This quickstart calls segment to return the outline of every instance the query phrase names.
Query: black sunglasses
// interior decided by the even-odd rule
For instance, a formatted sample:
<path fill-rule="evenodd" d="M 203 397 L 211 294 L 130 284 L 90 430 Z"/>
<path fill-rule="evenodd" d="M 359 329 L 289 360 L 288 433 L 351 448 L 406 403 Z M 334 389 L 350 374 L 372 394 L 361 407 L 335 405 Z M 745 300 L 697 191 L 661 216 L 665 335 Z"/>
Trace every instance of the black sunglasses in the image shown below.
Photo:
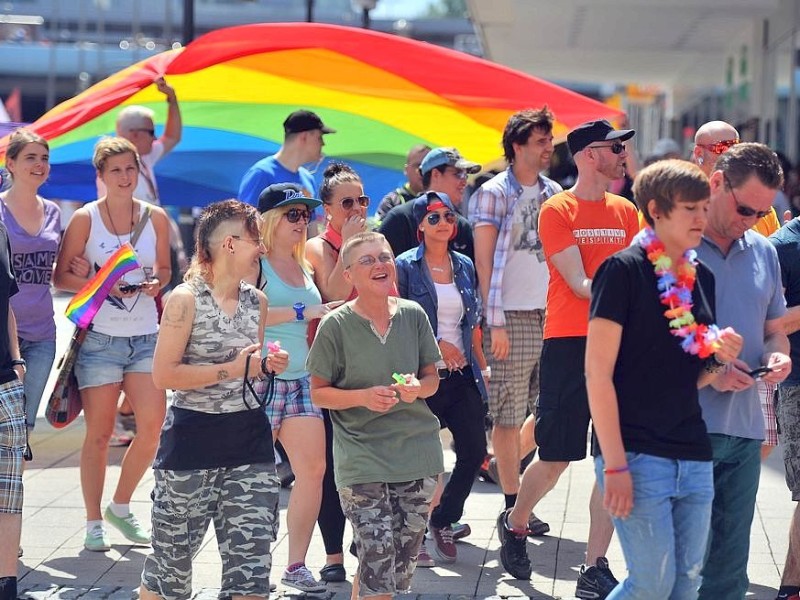
<path fill-rule="evenodd" d="M 147 133 L 152 137 L 155 138 L 155 129 L 145 128 L 136 128 L 132 131 L 139 131 Z"/>
<path fill-rule="evenodd" d="M 609 145 L 603 145 L 589 146 L 589 148 L 610 148 L 611 152 L 616 155 L 621 154 L 625 149 L 625 144 L 620 142 L 616 142 Z"/>
<path fill-rule="evenodd" d="M 290 208 L 285 214 L 287 221 L 293 224 L 298 223 L 301 219 L 308 223 L 311 218 L 311 214 L 309 210 L 307 210 L 296 208 Z"/>
<path fill-rule="evenodd" d="M 758 211 L 740 202 L 734 192 L 734 189 L 727 175 L 723 174 L 724 181 L 730 191 L 736 205 L 736 211 L 739 215 L 747 218 L 755 216 L 759 219 L 763 218 L 771 213 L 771 209 L 764 211 Z"/>
<path fill-rule="evenodd" d="M 428 223 L 433 226 L 437 225 L 443 217 L 448 224 L 454 224 L 456 220 L 456 215 L 451 211 L 447 211 L 442 214 L 437 212 L 433 212 L 427 215 L 426 219 Z"/>
<path fill-rule="evenodd" d="M 363 195 L 356 198 L 350 197 L 346 197 L 340 200 L 341 207 L 345 210 L 352 210 L 356 202 L 363 208 L 367 208 L 370 203 L 370 199 L 367 195 Z"/>

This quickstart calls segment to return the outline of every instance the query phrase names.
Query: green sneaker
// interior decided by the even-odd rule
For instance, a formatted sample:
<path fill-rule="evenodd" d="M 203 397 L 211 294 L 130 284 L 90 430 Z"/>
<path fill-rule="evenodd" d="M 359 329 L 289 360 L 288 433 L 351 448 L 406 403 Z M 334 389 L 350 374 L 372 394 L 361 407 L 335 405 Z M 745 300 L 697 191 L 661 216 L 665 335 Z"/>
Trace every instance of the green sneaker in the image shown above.
<path fill-rule="evenodd" d="M 104 518 L 107 522 L 119 530 L 125 538 L 134 544 L 141 545 L 151 545 L 151 537 L 142 527 L 137 518 L 130 512 L 126 517 L 122 518 L 115 515 L 109 506 L 105 511 Z"/>
<path fill-rule="evenodd" d="M 98 525 L 87 531 L 84 544 L 85 549 L 94 552 L 103 552 L 107 551 L 111 548 L 107 533 L 105 529 L 102 525 Z"/>

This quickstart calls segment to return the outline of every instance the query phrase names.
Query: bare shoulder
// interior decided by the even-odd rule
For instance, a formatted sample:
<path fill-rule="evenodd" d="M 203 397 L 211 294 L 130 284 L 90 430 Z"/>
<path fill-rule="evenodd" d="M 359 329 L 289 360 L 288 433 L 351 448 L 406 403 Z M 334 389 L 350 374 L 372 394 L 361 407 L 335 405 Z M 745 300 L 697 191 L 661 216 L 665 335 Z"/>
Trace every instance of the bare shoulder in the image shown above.
<path fill-rule="evenodd" d="M 179 286 L 171 292 L 167 301 L 164 307 L 161 323 L 161 327 L 174 327 L 183 328 L 192 323 L 195 311 L 195 299 L 191 290 L 183 286 Z"/>

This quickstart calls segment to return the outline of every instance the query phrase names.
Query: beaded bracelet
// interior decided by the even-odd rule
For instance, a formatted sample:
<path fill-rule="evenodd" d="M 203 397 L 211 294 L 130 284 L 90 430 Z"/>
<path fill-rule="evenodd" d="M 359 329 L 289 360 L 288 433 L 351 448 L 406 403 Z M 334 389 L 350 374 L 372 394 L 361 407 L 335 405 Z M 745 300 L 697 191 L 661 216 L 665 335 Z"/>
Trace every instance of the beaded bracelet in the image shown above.
<path fill-rule="evenodd" d="M 621 474 L 627 472 L 629 472 L 629 467 L 627 464 L 626 466 L 615 469 L 604 468 L 603 473 L 607 475 Z"/>

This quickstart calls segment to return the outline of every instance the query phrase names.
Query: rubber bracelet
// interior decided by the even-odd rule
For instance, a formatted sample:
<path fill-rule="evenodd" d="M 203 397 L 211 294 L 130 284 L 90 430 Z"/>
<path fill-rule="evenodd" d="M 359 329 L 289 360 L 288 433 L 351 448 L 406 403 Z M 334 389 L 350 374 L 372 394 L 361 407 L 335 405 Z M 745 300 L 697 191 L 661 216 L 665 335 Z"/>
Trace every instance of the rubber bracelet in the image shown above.
<path fill-rule="evenodd" d="M 621 474 L 627 472 L 629 472 L 629 466 L 626 465 L 626 466 L 615 469 L 609 469 L 607 468 L 603 470 L 603 473 L 607 475 Z"/>

